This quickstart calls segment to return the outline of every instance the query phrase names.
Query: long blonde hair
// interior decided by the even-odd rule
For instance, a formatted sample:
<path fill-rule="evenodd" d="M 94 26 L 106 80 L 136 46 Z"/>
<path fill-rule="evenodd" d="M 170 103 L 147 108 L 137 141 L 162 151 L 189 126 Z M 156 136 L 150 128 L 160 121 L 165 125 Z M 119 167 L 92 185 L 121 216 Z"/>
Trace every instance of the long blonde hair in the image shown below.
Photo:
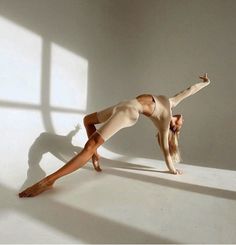
<path fill-rule="evenodd" d="M 175 131 L 172 131 L 170 128 L 169 130 L 168 140 L 169 146 L 169 150 L 172 160 L 174 163 L 178 163 L 182 160 L 179 148 L 179 141 L 178 143 L 179 137 L 179 132 Z M 159 145 L 161 146 L 160 140 L 160 136 L 159 131 L 157 135 Z"/>

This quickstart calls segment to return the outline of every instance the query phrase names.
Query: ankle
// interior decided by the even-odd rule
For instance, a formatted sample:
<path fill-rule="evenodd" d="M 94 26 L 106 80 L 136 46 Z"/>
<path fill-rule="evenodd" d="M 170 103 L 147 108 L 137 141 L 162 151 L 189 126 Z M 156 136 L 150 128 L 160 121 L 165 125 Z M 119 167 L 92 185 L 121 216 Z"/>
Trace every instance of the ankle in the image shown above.
<path fill-rule="evenodd" d="M 54 182 L 57 180 L 53 178 L 54 177 L 50 175 L 46 177 L 45 176 L 45 181 L 47 185 L 51 185 L 55 183 Z"/>

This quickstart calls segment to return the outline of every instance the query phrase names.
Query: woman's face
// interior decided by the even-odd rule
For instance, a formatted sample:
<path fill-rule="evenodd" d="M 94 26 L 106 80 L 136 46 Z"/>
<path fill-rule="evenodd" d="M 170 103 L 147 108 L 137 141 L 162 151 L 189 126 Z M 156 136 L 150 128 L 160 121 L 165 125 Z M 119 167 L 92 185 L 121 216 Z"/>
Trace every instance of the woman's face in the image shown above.
<path fill-rule="evenodd" d="M 176 130 L 178 133 L 178 130 L 179 132 L 182 126 L 184 121 L 183 116 L 182 114 L 180 114 L 172 116 L 172 118 L 170 124 L 170 129 L 175 132 Z"/>

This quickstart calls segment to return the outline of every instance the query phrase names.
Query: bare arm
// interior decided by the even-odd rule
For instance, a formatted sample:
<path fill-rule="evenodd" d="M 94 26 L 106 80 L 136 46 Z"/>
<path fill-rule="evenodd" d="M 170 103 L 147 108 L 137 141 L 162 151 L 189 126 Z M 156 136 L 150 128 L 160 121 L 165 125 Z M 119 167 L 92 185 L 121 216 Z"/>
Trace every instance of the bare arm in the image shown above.
<path fill-rule="evenodd" d="M 171 104 L 171 108 L 173 108 L 178 105 L 181 101 L 190 96 L 196 93 L 203 88 L 210 84 L 210 81 L 207 76 L 207 72 L 203 77 L 201 75 L 200 78 L 204 80 L 203 81 L 199 83 L 197 83 L 191 86 L 185 90 L 182 91 L 171 98 L 169 100 Z"/>

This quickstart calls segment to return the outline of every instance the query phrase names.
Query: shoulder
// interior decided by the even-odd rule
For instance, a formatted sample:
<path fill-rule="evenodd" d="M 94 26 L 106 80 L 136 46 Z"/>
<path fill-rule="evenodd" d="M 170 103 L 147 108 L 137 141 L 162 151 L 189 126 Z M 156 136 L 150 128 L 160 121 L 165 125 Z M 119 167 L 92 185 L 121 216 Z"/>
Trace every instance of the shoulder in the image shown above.
<path fill-rule="evenodd" d="M 165 106 L 169 109 L 171 104 L 171 101 L 170 100 L 167 96 L 161 95 L 157 96 L 155 96 L 155 99 L 159 102 Z"/>
<path fill-rule="evenodd" d="M 172 98 L 168 98 L 170 106 L 170 108 L 174 108 L 175 106 L 175 100 L 172 96 Z"/>

